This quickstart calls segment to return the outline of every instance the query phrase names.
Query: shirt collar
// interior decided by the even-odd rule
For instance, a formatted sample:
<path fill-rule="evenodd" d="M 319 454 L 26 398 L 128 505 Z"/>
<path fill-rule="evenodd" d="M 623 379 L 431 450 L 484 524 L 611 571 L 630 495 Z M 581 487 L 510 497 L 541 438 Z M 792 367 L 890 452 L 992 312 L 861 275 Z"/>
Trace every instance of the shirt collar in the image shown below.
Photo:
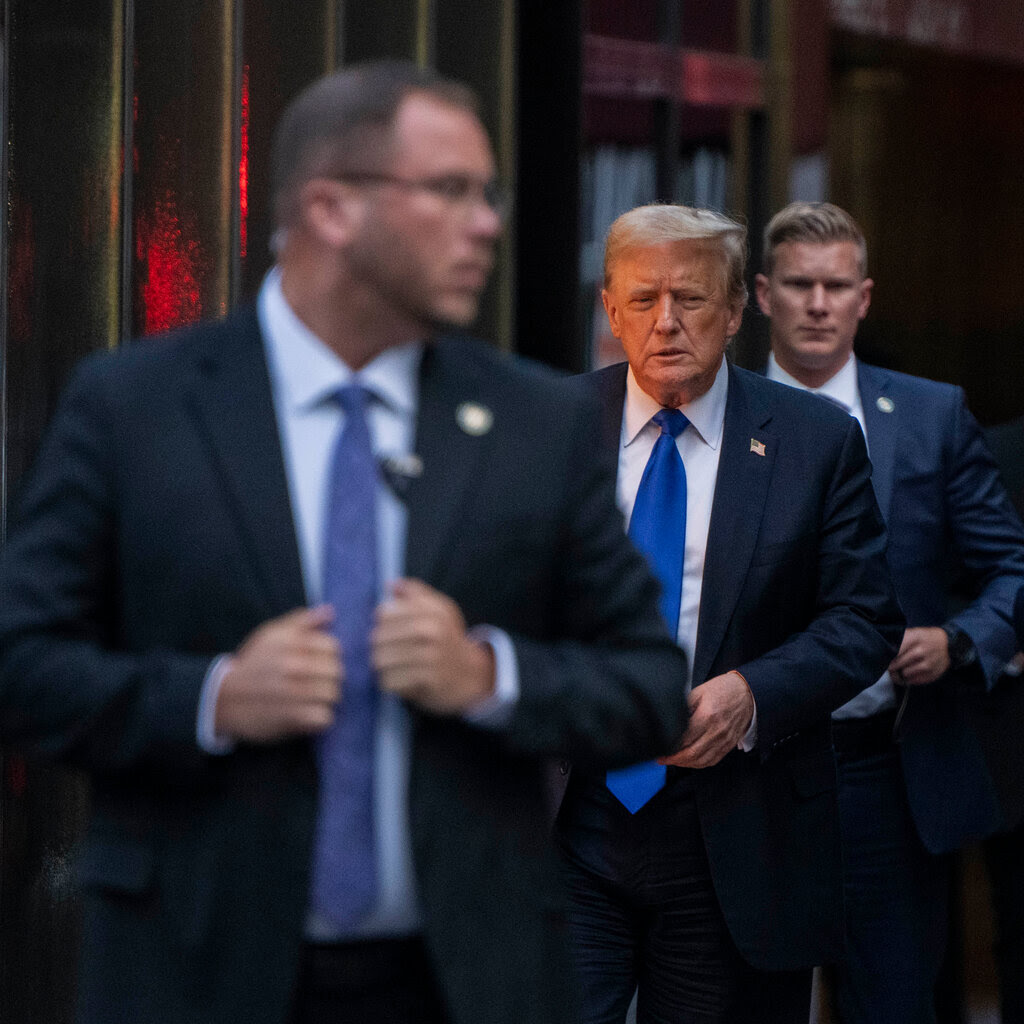
<path fill-rule="evenodd" d="M 859 399 L 859 392 L 857 376 L 857 367 L 855 355 L 851 352 L 843 367 L 819 388 L 810 388 L 789 374 L 778 364 L 773 353 L 769 354 L 767 375 L 769 379 L 816 394 L 824 395 L 840 405 L 851 413 L 856 409 Z"/>
<path fill-rule="evenodd" d="M 713 383 L 707 392 L 690 402 L 679 407 L 704 442 L 713 449 L 718 449 L 722 440 L 728 384 L 727 363 L 724 356 Z M 654 415 L 662 408 L 656 400 L 642 390 L 631 368 L 627 372 L 626 395 L 623 422 L 623 445 L 627 446 L 633 443 Z"/>
<path fill-rule="evenodd" d="M 419 367 L 423 352 L 423 343 L 415 342 L 387 349 L 356 373 L 304 324 L 289 305 L 283 293 L 279 268 L 275 267 L 266 275 L 257 300 L 258 313 L 272 375 L 286 406 L 296 412 L 306 411 L 317 406 L 343 386 L 352 381 L 358 382 L 380 400 L 397 411 L 411 416 L 415 414 L 417 404 Z"/>

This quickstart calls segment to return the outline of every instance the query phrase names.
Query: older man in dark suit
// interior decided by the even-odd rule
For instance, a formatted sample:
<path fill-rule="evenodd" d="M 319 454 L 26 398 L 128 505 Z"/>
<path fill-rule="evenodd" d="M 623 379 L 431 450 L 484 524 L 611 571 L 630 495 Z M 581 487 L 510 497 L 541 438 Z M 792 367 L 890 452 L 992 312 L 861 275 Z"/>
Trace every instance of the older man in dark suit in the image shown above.
<path fill-rule="evenodd" d="M 93 781 L 93 813 L 81 863 L 86 900 L 79 1020 L 185 1024 L 354 1022 L 562 1024 L 573 1017 L 563 954 L 563 898 L 549 840 L 546 758 L 557 753 L 588 765 L 623 762 L 669 750 L 685 724 L 685 662 L 657 619 L 655 582 L 624 536 L 614 503 L 614 467 L 589 440 L 595 410 L 546 374 L 438 330 L 472 321 L 502 224 L 492 151 L 468 91 L 401 63 L 355 67 L 313 85 L 290 106 L 277 133 L 275 174 L 278 262 L 253 310 L 86 362 L 68 389 L 25 495 L 0 568 L 0 727 L 4 736 L 87 769 Z"/>
<path fill-rule="evenodd" d="M 728 364 L 724 349 L 740 323 L 744 302 L 745 230 L 720 214 L 678 206 L 647 206 L 626 213 L 613 224 L 606 243 L 604 301 L 612 331 L 622 342 L 629 362 L 578 379 L 580 390 L 596 392 L 603 401 L 606 445 L 619 457 L 618 495 L 633 535 L 657 569 L 664 585 L 662 611 L 691 661 L 690 726 L 671 757 L 621 773 L 573 771 L 557 825 L 572 899 L 571 923 L 588 1024 L 621 1024 L 636 986 L 640 1023 L 807 1024 L 812 966 L 841 955 L 842 924 L 835 764 L 829 734 L 830 712 L 864 686 L 891 659 L 903 629 L 885 563 L 885 533 L 870 486 L 870 468 L 860 431 L 840 411 Z"/>

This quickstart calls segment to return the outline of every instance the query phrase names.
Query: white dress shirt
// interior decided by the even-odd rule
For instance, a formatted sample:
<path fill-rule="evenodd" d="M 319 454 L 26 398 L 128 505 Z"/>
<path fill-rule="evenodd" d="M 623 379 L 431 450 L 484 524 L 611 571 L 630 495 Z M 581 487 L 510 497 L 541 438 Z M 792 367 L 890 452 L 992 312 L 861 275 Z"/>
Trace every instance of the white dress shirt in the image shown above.
<path fill-rule="evenodd" d="M 407 454 L 412 448 L 417 398 L 416 382 L 423 346 L 414 343 L 385 351 L 356 374 L 303 324 L 284 300 L 278 271 L 272 271 L 260 292 L 258 310 L 268 364 L 308 603 L 313 606 L 321 601 L 323 532 L 328 497 L 330 456 L 345 416 L 334 397 L 340 388 L 355 378 L 373 397 L 367 404 L 368 424 L 377 454 Z M 417 929 L 419 916 L 414 887 L 406 801 L 409 749 L 409 716 L 400 701 L 388 694 L 380 695 L 374 772 L 376 845 L 380 902 L 358 931 L 359 935 L 410 933 Z M 406 507 L 384 486 L 377 493 L 379 597 L 382 601 L 404 565 Z M 306 933 L 313 939 L 337 938 L 328 923 L 310 914 Z"/>
<path fill-rule="evenodd" d="M 308 605 L 314 606 L 321 601 L 323 533 L 328 497 L 329 460 L 337 437 L 344 426 L 344 414 L 335 397 L 340 387 L 355 380 L 368 391 L 368 424 L 377 459 L 407 456 L 413 451 L 422 343 L 413 343 L 386 350 L 355 373 L 305 326 L 288 304 L 282 291 L 280 273 L 275 267 L 265 279 L 258 298 L 258 315 L 267 360 Z M 410 714 L 398 697 L 380 694 L 374 763 L 378 906 L 354 931 L 342 934 L 313 912 L 307 918 L 307 936 L 314 941 L 411 934 L 419 929 L 420 917 L 415 889 L 406 799 L 410 757 Z M 471 632 L 491 645 L 495 655 L 496 693 L 463 716 L 483 728 L 499 728 L 519 694 L 518 669 L 510 638 L 502 631 L 485 625 Z M 392 583 L 404 574 L 407 513 L 404 503 L 382 482 L 377 492 L 379 600 L 387 600 Z M 201 746 L 214 753 L 226 753 L 233 747 L 213 735 L 212 715 L 226 661 L 213 666 L 203 692 L 198 730 Z"/>
<path fill-rule="evenodd" d="M 699 612 L 707 542 L 722 442 L 728 385 L 727 363 L 724 357 L 711 388 L 692 402 L 680 407 L 690 424 L 675 440 L 685 468 L 687 487 L 684 566 L 676 640 L 687 656 L 688 666 L 687 689 L 692 686 L 692 671 L 699 621 Z M 627 376 L 620 442 L 617 485 L 618 503 L 628 527 L 642 475 L 661 430 L 651 419 L 662 408 L 657 401 L 642 390 L 630 367 Z M 756 708 L 751 725 L 740 746 L 749 752 L 756 742 Z"/>
<path fill-rule="evenodd" d="M 809 388 L 793 377 L 779 366 L 772 352 L 769 356 L 767 374 L 769 379 L 816 394 L 824 396 L 843 408 L 859 422 L 870 454 L 870 445 L 858 383 L 857 362 L 852 352 L 843 367 L 819 388 Z M 887 670 L 877 681 L 833 713 L 833 719 L 865 718 L 887 709 L 896 707 L 898 700 L 894 684 Z"/>

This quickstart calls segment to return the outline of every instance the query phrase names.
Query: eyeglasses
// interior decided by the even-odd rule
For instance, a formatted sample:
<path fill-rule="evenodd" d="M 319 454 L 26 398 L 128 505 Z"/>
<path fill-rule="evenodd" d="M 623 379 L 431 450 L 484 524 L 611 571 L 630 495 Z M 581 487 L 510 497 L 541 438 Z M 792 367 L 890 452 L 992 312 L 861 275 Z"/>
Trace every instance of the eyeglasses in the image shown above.
<path fill-rule="evenodd" d="M 353 172 L 334 175 L 339 180 L 356 183 L 385 184 L 416 191 L 423 191 L 433 195 L 451 205 L 466 210 L 473 204 L 482 202 L 502 220 L 506 219 L 511 205 L 509 196 L 502 184 L 493 179 L 485 182 L 463 175 L 445 175 L 433 178 L 417 179 L 408 179 L 382 173 L 368 172 Z"/>

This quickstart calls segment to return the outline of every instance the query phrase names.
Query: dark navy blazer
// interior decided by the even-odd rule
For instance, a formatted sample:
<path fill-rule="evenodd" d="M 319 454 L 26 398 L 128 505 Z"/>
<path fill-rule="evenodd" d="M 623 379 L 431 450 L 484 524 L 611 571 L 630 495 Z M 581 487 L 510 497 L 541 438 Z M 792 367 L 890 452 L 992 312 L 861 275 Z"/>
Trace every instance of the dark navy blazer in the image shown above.
<path fill-rule="evenodd" d="M 723 438 L 708 537 L 693 674 L 694 685 L 733 669 L 746 677 L 757 704 L 758 737 L 755 752 L 733 751 L 715 766 L 695 773 L 699 812 L 716 892 L 734 942 L 747 960 L 762 970 L 800 969 L 838 958 L 843 948 L 836 770 L 830 739 L 830 712 L 879 676 L 897 649 L 904 628 L 885 562 L 885 531 L 870 484 L 870 468 L 860 427 L 835 406 L 730 365 Z M 618 453 L 627 367 L 621 364 L 576 379 L 581 387 L 595 389 L 603 402 L 605 443 Z"/>
<path fill-rule="evenodd" d="M 195 739 L 198 694 L 213 655 L 234 649 L 257 625 L 306 602 L 263 346 L 251 307 L 231 317 L 85 361 L 62 400 L 0 561 L 0 734 L 89 771 L 93 809 L 80 867 L 86 896 L 79 1022 L 127 1020 L 156 1024 L 285 1024 L 302 941 L 317 793 L 316 762 L 310 740 L 240 746 L 223 758 L 203 755 Z M 563 898 L 550 841 L 545 759 L 565 755 L 581 764 L 628 763 L 667 751 L 685 724 L 685 660 L 658 619 L 656 584 L 623 532 L 614 500 L 614 465 L 588 437 L 597 409 L 565 393 L 563 382 L 477 343 L 451 338 L 429 347 L 422 362 L 415 446 L 424 471 L 408 488 L 407 570 L 454 598 L 468 622 L 498 625 L 513 637 L 521 694 L 502 732 L 481 731 L 453 718 L 413 714 L 409 821 L 425 936 L 452 1019 L 459 1024 L 560 1024 L 571 1016 Z M 459 406 L 466 401 L 491 409 L 491 429 L 473 434 L 460 428 Z"/>
<path fill-rule="evenodd" d="M 980 430 L 959 387 L 858 363 L 858 379 L 868 438 L 875 491 L 889 531 L 889 564 L 908 626 L 938 626 L 950 620 L 951 580 L 967 586 L 969 602 L 951 618 L 974 641 L 986 688 L 1013 684 L 1001 674 L 1018 647 L 1013 614 L 1014 599 L 1024 581 L 1024 527 L 1012 506 Z M 1024 723 L 985 722 L 994 712 L 979 702 L 984 693 L 972 692 L 970 678 L 953 673 L 929 686 L 911 687 L 900 735 L 900 747 L 908 797 L 918 831 L 929 851 L 943 853 L 1006 826 L 1006 798 L 1017 803 L 1022 787 L 1019 753 Z M 1019 751 L 1012 761 L 986 753 L 986 725 L 1001 728 L 1000 746 Z"/>

